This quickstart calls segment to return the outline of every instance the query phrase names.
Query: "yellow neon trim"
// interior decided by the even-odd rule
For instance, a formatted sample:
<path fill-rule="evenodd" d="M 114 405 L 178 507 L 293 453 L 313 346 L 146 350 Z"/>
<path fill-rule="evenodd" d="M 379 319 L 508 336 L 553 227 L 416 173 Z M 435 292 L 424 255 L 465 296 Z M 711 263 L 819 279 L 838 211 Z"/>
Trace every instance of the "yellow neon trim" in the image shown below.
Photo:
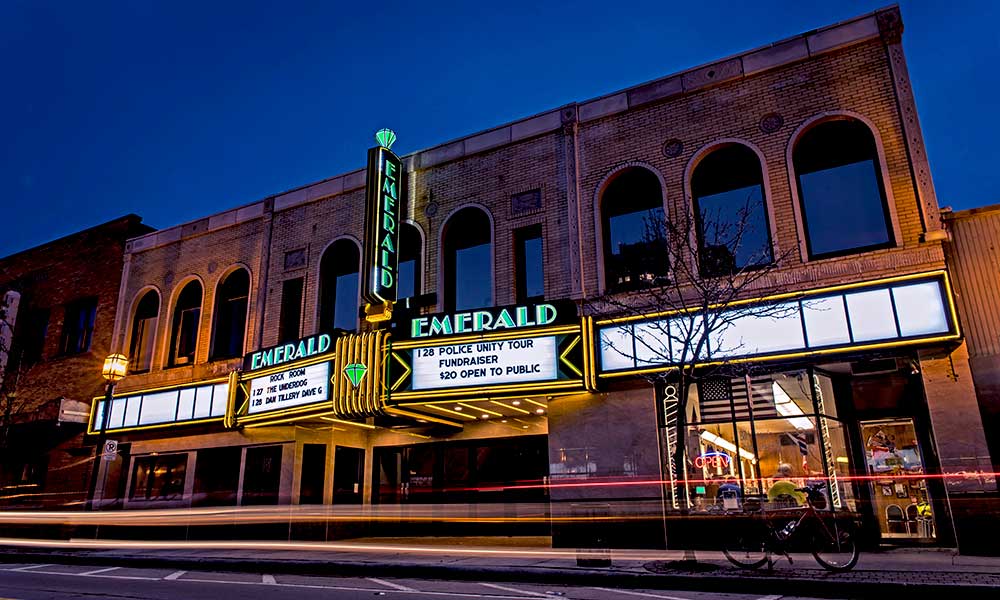
<path fill-rule="evenodd" d="M 213 385 L 228 381 L 228 375 L 224 377 L 195 382 L 181 383 L 175 383 L 167 385 L 149 388 L 144 388 L 133 390 L 121 391 L 113 397 L 116 399 L 155 392 L 159 392 L 174 389 L 181 389 Z M 104 396 L 97 396 L 92 400 L 104 400 Z"/>
<path fill-rule="evenodd" d="M 575 338 L 574 340 L 567 348 L 559 357 L 560 361 L 568 367 L 579 376 L 583 377 L 583 373 L 581 371 L 568 361 L 566 357 L 571 350 L 578 344 L 582 338 L 582 335 Z"/>
<path fill-rule="evenodd" d="M 792 292 L 787 292 L 765 296 L 738 300 L 723 304 L 708 305 L 707 310 L 723 309 L 748 304 L 769 302 L 788 299 L 797 299 L 839 291 L 864 287 L 874 287 L 888 283 L 943 276 L 947 281 L 947 270 L 937 270 L 853 283 L 837 285 Z M 618 324 L 657 318 L 702 310 L 702 306 L 621 317 L 602 319 L 596 321 L 596 325 Z"/>
<path fill-rule="evenodd" d="M 538 402 L 530 399 L 528 398 L 523 399 L 527 402 L 535 405 L 542 408 L 547 408 L 547 405 Z"/>
<path fill-rule="evenodd" d="M 396 406 L 425 406 L 438 404 L 441 405 L 451 405 L 455 404 L 459 401 L 455 399 L 440 399 L 436 400 L 431 400 L 400 402 Z M 582 390 L 568 390 L 564 391 L 546 391 L 545 396 L 558 397 L 580 394 Z M 508 398 L 512 400 L 524 400 L 524 394 L 515 394 L 510 396 L 500 396 L 501 400 Z M 480 399 L 472 399 L 467 401 L 472 402 L 482 400 L 493 400 L 490 395 Z"/>
<path fill-rule="evenodd" d="M 323 416 L 319 419 L 333 423 L 335 423 L 353 426 L 365 429 L 374 430 L 379 428 L 375 426 L 365 423 L 361 423 L 350 421 L 348 421 L 330 417 Z"/>
<path fill-rule="evenodd" d="M 406 369 L 406 372 L 397 379 L 390 387 L 390 391 L 395 391 L 402 383 L 409 374 L 412 373 L 412 370 L 408 364 L 402 360 L 402 359 L 396 352 L 391 352 L 391 356 L 400 364 Z"/>
<path fill-rule="evenodd" d="M 860 351 L 914 345 L 920 345 L 961 339 L 961 335 L 955 334 L 923 339 L 850 346 L 828 349 L 823 349 L 791 353 L 734 359 L 726 361 L 715 361 L 695 364 L 696 367 L 710 366 L 724 364 L 759 362 L 833 354 L 843 354 Z M 678 366 L 666 366 L 644 369 L 621 371 L 617 371 L 610 373 L 601 373 L 599 377 L 606 378 L 654 373 L 676 370 Z"/>
<path fill-rule="evenodd" d="M 441 389 L 413 392 L 401 392 L 393 395 L 394 399 L 401 400 L 428 397 L 441 397 L 468 396 L 473 394 L 484 395 L 492 395 L 511 392 L 516 395 L 538 391 L 543 391 L 553 389 L 563 389 L 576 387 L 582 388 L 582 382 L 578 380 L 560 380 L 562 381 L 542 382 L 535 384 L 525 384 L 493 387 Z"/>
<path fill-rule="evenodd" d="M 502 403 L 494 400 L 490 400 L 490 402 L 496 405 L 501 406 L 507 409 L 519 412 L 523 414 L 531 414 L 530 412 L 522 409 L 516 406 L 511 405 Z"/>
<path fill-rule="evenodd" d="M 457 402 L 456 404 L 472 410 L 477 410 L 489 414 L 496 416 L 505 416 L 502 414 L 482 407 L 476 406 L 471 405 L 463 402 Z"/>
<path fill-rule="evenodd" d="M 240 425 L 246 428 L 254 428 L 278 425 L 287 424 L 302 420 L 311 419 L 318 417 L 318 414 L 312 414 L 308 415 L 303 415 L 290 417 L 278 420 L 257 421 L 245 424 L 241 423 Z"/>
<path fill-rule="evenodd" d="M 321 401 L 314 404 L 277 410 L 269 412 L 253 415 L 244 415 L 239 417 L 237 425 L 239 424 L 284 417 L 290 415 L 295 415 L 307 413 L 324 414 L 331 411 L 328 401 Z"/>
<path fill-rule="evenodd" d="M 214 422 L 222 422 L 225 417 L 211 417 L 193 420 L 176 421 L 165 423 L 136 426 L 124 428 L 107 428 L 104 433 L 113 433 L 143 431 L 154 429 L 160 429 L 173 426 L 175 427 L 202 424 Z M 98 433 L 98 431 L 88 429 L 88 434 L 93 435 Z"/>
<path fill-rule="evenodd" d="M 212 386 L 223 382 L 227 382 L 230 377 L 226 377 L 181 384 L 172 384 L 163 386 L 127 391 L 113 397 L 114 400 L 144 395 L 149 393 L 167 391 L 175 389 L 179 390 L 200 387 Z M 218 419 L 224 420 L 224 417 L 209 417 L 196 420 L 170 421 L 170 422 L 123 428 L 108 428 L 104 432 L 113 432 L 136 431 L 174 426 L 181 426 L 212 421 Z M 105 400 L 105 396 L 97 396 L 92 398 L 87 430 L 87 435 L 96 435 L 100 430 L 94 428 L 94 420 L 96 416 L 96 405 Z"/>
<path fill-rule="evenodd" d="M 396 407 L 386 407 L 385 411 L 389 414 L 408 417 L 418 419 L 423 419 L 427 421 L 459 428 L 463 427 L 462 423 L 431 415 L 404 410 Z"/>
<path fill-rule="evenodd" d="M 956 334 L 961 336 L 961 332 L 957 312 L 957 308 L 955 303 L 949 275 L 947 271 L 942 272 L 944 276 L 943 278 L 945 287 L 946 297 L 949 307 L 949 314 Z"/>
<path fill-rule="evenodd" d="M 431 408 L 467 419 L 476 420 L 476 417 L 460 412 L 455 411 L 448 409 L 435 405 L 427 405 Z"/>
<path fill-rule="evenodd" d="M 324 362 L 332 361 L 335 357 L 335 352 L 328 352 L 324 354 L 282 364 L 277 366 L 241 374 L 241 381 L 247 381 L 296 368 L 308 366 Z"/>
<path fill-rule="evenodd" d="M 407 340 L 394 343 L 393 346 L 400 349 L 409 349 L 421 347 L 449 345 L 481 341 L 493 341 L 509 339 L 539 337 L 570 333 L 579 332 L 579 325 L 573 324 L 539 328 L 529 328 L 518 330 L 505 331 L 501 333 L 493 333 L 457 336 L 441 337 L 417 340 Z"/>

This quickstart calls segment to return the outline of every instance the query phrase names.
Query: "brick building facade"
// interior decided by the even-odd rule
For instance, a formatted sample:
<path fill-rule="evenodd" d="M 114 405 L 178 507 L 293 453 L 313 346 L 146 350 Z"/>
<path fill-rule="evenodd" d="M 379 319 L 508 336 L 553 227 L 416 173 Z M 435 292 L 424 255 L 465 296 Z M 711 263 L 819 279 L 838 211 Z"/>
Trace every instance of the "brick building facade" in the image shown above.
<path fill-rule="evenodd" d="M 595 99 L 571 104 L 403 157 L 407 173 L 405 220 L 415 238 L 411 309 L 421 314 L 524 303 L 527 295 L 573 300 L 603 337 L 612 325 L 593 309 L 594 301 L 617 292 L 614 267 L 627 243 L 609 241 L 624 210 L 607 199 L 624 188 L 623 205 L 646 189 L 668 219 L 713 196 L 695 190 L 696 172 L 719 150 L 736 148 L 756 161 L 769 256 L 778 263 L 745 292 L 756 299 L 783 292 L 821 298 L 844 295 L 844 307 L 878 297 L 894 332 L 862 338 L 859 319 L 842 346 L 798 351 L 757 361 L 770 373 L 764 394 L 773 406 L 790 393 L 778 381 L 824 384 L 836 400 L 827 404 L 840 446 L 831 451 L 827 417 L 814 410 L 816 422 L 754 442 L 755 452 L 741 451 L 708 423 L 691 430 L 701 452 L 732 447 L 727 469 L 756 469 L 755 492 L 762 492 L 763 470 L 802 462 L 800 479 L 842 469 L 842 491 L 829 490 L 836 503 L 866 512 L 874 529 L 891 541 L 954 541 L 950 499 L 995 493 L 995 481 L 968 473 L 992 470 L 968 369 L 967 351 L 952 317 L 941 223 L 901 46 L 902 26 L 898 9 L 889 8 Z M 125 443 L 120 460 L 109 465 L 104 501 L 129 507 L 186 506 L 224 497 L 231 503 L 388 503 L 412 501 L 423 486 L 427 499 L 442 497 L 445 457 L 461 454 L 471 478 L 464 486 L 564 477 L 633 482 L 620 488 L 554 487 L 539 498 L 558 504 L 601 497 L 700 507 L 715 501 L 713 484 L 680 491 L 665 461 L 671 441 L 662 424 L 662 399 L 646 379 L 612 373 L 609 355 L 593 359 L 594 385 L 578 390 L 513 399 L 502 395 L 456 400 L 453 408 L 434 398 L 406 406 L 410 415 L 359 420 L 314 418 L 230 428 L 233 406 L 185 398 L 184 385 L 222 393 L 227 375 L 242 366 L 241 354 L 332 329 L 359 329 L 355 302 L 343 313 L 344 298 L 357 293 L 358 258 L 364 238 L 365 171 L 360 169 L 190 223 L 132 239 L 127 245 L 113 349 L 143 356 L 119 387 L 124 398 L 177 389 L 175 420 L 145 429 L 126 401 L 111 411 L 111 432 Z M 850 159 L 811 158 L 810 174 L 849 164 L 870 165 L 862 178 L 877 188 L 874 241 L 852 246 L 823 230 L 856 237 L 847 219 L 817 219 L 802 149 L 807 137 L 834 130 L 868 149 L 840 141 Z M 903 302 L 914 284 L 933 292 L 941 325 L 911 325 Z M 540 280 L 524 293 L 526 242 L 540 233 Z M 947 475 L 909 486 L 883 474 L 904 468 Z M 505 474 L 473 457 L 493 455 L 525 465 L 522 472 Z M 221 334 L 242 333 L 239 352 L 219 352 Z M 474 286 L 479 305 L 456 300 L 461 286 Z M 483 268 L 454 275 L 465 259 Z M 244 307 L 246 320 L 232 319 L 232 306 Z M 909 507 L 921 506 L 921 519 L 907 515 Z M 157 470 L 171 474 L 158 483 L 150 473 Z M 208 480 L 219 472 L 229 472 L 224 482 Z"/>
<path fill-rule="evenodd" d="M 4 427 L 2 484 L 4 489 L 0 499 L 23 506 L 71 506 L 83 500 L 93 459 L 93 448 L 82 445 L 84 428 L 91 399 L 105 388 L 100 367 L 110 351 L 126 240 L 152 231 L 133 214 L 0 259 L 0 290 L 18 297 L 17 309 L 5 314 L 5 331 L 10 333 L 3 372 L 2 423 Z"/>

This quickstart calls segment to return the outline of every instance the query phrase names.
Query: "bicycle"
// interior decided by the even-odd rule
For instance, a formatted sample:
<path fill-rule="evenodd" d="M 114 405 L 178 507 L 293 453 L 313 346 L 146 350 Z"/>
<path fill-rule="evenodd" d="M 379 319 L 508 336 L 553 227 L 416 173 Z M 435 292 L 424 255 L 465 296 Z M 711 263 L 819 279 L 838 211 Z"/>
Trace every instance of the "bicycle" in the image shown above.
<path fill-rule="evenodd" d="M 794 541 L 808 534 L 809 550 L 819 565 L 831 572 L 843 572 L 851 570 L 857 563 L 859 556 L 854 527 L 852 521 L 820 514 L 817 507 L 825 507 L 826 501 L 820 490 L 825 484 L 820 483 L 795 490 L 805 494 L 805 506 L 769 511 L 759 510 L 762 518 L 752 519 L 748 527 L 743 528 L 727 542 L 723 550 L 726 557 L 735 566 L 745 569 L 757 569 L 767 564 L 769 569 L 773 569 L 773 554 L 783 555 L 793 565 L 789 549 Z M 757 512 L 751 507 L 746 507 L 749 513 Z"/>

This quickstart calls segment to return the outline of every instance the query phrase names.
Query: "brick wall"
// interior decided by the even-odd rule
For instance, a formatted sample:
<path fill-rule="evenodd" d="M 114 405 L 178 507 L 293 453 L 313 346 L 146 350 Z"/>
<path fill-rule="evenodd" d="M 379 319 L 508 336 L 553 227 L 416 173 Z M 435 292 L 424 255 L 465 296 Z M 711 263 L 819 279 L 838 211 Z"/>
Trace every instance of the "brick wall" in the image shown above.
<path fill-rule="evenodd" d="M 599 99 L 571 105 L 404 157 L 409 169 L 408 217 L 423 234 L 422 292 L 439 292 L 440 233 L 449 215 L 465 205 L 479 205 L 489 212 L 493 223 L 495 304 L 515 301 L 513 230 L 541 223 L 544 235 L 545 293 L 549 299 L 599 295 L 602 259 L 596 224 L 600 192 L 616 168 L 634 162 L 655 171 L 663 183 L 667 210 L 680 211 L 688 200 L 687 181 L 695 157 L 722 140 L 742 140 L 762 154 L 780 265 L 754 292 L 807 288 L 945 267 L 941 242 L 925 240 L 925 230 L 938 228 L 935 215 L 922 213 L 908 158 L 920 139 L 906 133 L 914 126 L 900 117 L 899 86 L 907 83 L 901 56 L 890 52 L 899 45 L 898 33 L 883 31 L 884 14 L 899 16 L 893 8 Z M 305 277 L 302 335 L 315 333 L 321 254 L 336 238 L 363 239 L 364 171 L 356 171 L 279 195 L 266 201 L 162 232 L 133 246 L 126 282 L 126 308 L 144 286 L 155 286 L 161 294 L 161 314 L 153 373 L 129 379 L 128 389 L 219 374 L 237 363 L 207 364 L 214 288 L 219 274 L 234 264 L 246 264 L 251 271 L 253 288 L 247 349 L 276 343 L 283 280 Z M 897 247 L 849 256 L 804 262 L 799 250 L 802 234 L 796 212 L 794 183 L 789 164 L 790 149 L 804 125 L 834 114 L 855 116 L 874 129 L 897 230 Z M 184 276 L 201 278 L 206 289 L 196 366 L 163 370 L 169 321 L 168 306 Z M 511 195 L 539 188 L 544 209 L 520 216 L 511 213 Z M 286 270 L 285 253 L 302 249 L 306 263 Z M 684 151 L 670 159 L 663 151 L 664 142 L 679 139 Z M 763 115 L 778 113 L 784 124 L 777 129 L 761 127 Z M 120 328 L 123 347 L 129 327 L 126 318 Z M 261 320 L 257 322 L 257 301 L 261 302 Z"/>

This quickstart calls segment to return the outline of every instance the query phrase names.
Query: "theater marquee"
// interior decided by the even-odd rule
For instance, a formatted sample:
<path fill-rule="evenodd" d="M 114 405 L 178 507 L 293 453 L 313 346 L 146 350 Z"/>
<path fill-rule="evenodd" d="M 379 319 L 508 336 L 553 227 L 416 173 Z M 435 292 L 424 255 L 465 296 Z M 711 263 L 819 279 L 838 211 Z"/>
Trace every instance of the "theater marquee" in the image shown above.
<path fill-rule="evenodd" d="M 397 324 L 393 336 L 410 334 L 412 339 L 392 342 L 387 378 L 390 388 L 391 404 L 410 403 L 415 400 L 455 397 L 498 397 L 549 391 L 583 390 L 587 341 L 574 304 L 569 301 L 482 309 L 473 311 L 419 316 Z"/>

